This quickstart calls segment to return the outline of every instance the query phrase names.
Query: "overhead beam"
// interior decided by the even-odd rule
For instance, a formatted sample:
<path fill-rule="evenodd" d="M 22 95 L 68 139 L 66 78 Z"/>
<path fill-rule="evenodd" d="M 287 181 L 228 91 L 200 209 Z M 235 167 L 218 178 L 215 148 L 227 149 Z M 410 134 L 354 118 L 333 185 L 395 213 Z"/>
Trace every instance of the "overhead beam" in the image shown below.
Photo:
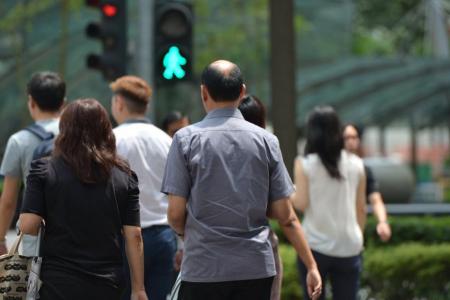
<path fill-rule="evenodd" d="M 440 94 L 446 93 L 450 88 L 450 82 L 439 84 L 434 88 L 419 95 L 416 95 L 409 100 L 404 102 L 393 105 L 388 105 L 384 106 L 377 112 L 371 115 L 368 119 L 367 123 L 375 124 L 379 124 L 383 126 L 386 126 L 393 121 L 399 118 L 412 113 L 417 107 L 419 105 L 431 99 Z"/>
<path fill-rule="evenodd" d="M 405 61 L 402 59 L 391 59 L 385 60 L 377 63 L 371 62 L 369 63 L 359 64 L 341 73 L 333 74 L 328 77 L 319 79 L 312 82 L 304 86 L 300 85 L 299 95 L 305 95 L 313 92 L 328 84 L 338 82 L 346 79 L 350 77 L 362 74 L 379 70 L 386 70 L 401 67 L 405 65 Z"/>
<path fill-rule="evenodd" d="M 450 72 L 450 62 L 443 63 L 441 61 L 439 64 L 433 65 L 428 65 L 422 68 L 415 72 L 413 72 L 396 77 L 394 76 L 389 76 L 375 83 L 370 86 L 351 95 L 346 96 L 341 98 L 334 101 L 334 106 L 337 110 L 341 110 L 345 109 L 349 106 L 354 105 L 371 94 L 379 92 L 381 90 L 389 87 L 395 85 L 424 76 L 429 76 L 434 73 L 434 74 L 444 72 Z"/>

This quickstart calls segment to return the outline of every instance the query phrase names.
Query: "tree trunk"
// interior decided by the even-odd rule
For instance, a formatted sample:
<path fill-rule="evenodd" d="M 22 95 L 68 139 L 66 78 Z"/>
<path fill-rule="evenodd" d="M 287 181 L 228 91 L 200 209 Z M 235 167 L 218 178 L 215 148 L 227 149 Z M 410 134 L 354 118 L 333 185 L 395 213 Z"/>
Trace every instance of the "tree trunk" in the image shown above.
<path fill-rule="evenodd" d="M 295 39 L 293 21 L 294 8 L 292 0 L 286 0 L 280 1 L 274 0 L 270 0 L 270 64 L 271 86 L 271 114 L 275 133 L 278 137 L 286 166 L 291 176 L 293 175 L 293 162 L 297 153 L 296 124 L 296 102 L 295 79 Z"/>

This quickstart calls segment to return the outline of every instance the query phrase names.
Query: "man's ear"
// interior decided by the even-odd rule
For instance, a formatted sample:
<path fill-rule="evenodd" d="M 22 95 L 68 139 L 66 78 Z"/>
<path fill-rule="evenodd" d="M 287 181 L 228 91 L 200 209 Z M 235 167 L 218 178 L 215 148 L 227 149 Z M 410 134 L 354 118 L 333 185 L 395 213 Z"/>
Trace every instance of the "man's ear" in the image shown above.
<path fill-rule="evenodd" d="M 242 84 L 241 91 L 239 97 L 239 99 L 242 99 L 246 94 L 247 89 L 245 84 Z"/>
<path fill-rule="evenodd" d="M 116 94 L 114 98 L 115 104 L 118 111 L 121 112 L 124 110 L 125 106 L 125 102 L 123 98 L 120 94 Z"/>
<path fill-rule="evenodd" d="M 37 105 L 36 104 L 32 96 L 30 95 L 28 95 L 28 102 L 29 108 L 33 108 Z"/>
<path fill-rule="evenodd" d="M 206 87 L 207 86 L 202 85 L 200 86 L 201 90 L 201 97 L 203 102 L 206 102 L 209 97 L 209 93 Z"/>

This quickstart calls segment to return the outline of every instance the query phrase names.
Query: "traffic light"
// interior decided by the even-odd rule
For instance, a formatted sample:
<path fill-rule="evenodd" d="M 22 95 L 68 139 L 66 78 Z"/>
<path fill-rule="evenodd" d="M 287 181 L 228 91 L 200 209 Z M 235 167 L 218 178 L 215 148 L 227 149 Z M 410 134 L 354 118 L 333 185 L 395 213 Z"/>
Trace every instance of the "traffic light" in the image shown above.
<path fill-rule="evenodd" d="M 86 5 L 99 9 L 101 14 L 101 22 L 92 22 L 87 25 L 85 29 L 86 35 L 91 38 L 97 39 L 101 41 L 103 50 L 102 54 L 89 54 L 86 60 L 87 68 L 96 69 L 102 72 L 104 78 L 111 81 L 121 76 L 126 74 L 127 56 L 127 23 L 126 0 L 86 0 Z"/>
<path fill-rule="evenodd" d="M 154 44 L 155 72 L 154 77 L 157 83 L 161 84 L 178 82 L 191 79 L 192 75 L 192 56 L 193 12 L 191 5 L 180 1 L 168 0 L 158 0 L 155 4 Z"/>

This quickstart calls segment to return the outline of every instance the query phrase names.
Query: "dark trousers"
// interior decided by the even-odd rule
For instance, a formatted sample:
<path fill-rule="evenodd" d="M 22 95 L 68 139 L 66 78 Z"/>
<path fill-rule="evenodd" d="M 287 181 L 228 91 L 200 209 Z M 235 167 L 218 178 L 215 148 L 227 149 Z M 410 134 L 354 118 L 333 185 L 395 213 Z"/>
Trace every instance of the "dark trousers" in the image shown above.
<path fill-rule="evenodd" d="M 44 283 L 39 291 L 40 300 L 77 300 L 81 299 L 86 300 L 96 300 L 101 299 L 116 300 L 120 300 L 121 290 L 119 287 L 110 282 L 98 278 L 85 275 L 68 270 L 50 269 L 43 264 L 41 271 L 41 279 Z M 15 297 L 11 297 L 11 299 L 16 299 Z"/>
<path fill-rule="evenodd" d="M 172 229 L 168 226 L 153 226 L 142 229 L 142 234 L 144 246 L 144 282 L 147 295 L 151 300 L 166 300 L 167 295 L 169 294 L 174 281 L 173 274 L 174 270 L 173 266 L 175 253 L 177 248 L 176 241 L 176 237 Z M 127 284 L 122 299 L 130 300 L 131 291 L 129 275 L 128 263 L 126 259 L 124 259 L 124 266 Z"/>
<path fill-rule="evenodd" d="M 359 287 L 359 279 L 362 268 L 362 259 L 361 255 L 349 257 L 335 257 L 329 256 L 313 251 L 312 252 L 316 261 L 323 283 L 322 293 L 319 299 L 321 300 L 325 300 L 325 282 L 329 277 L 332 289 L 333 300 L 356 300 Z M 310 299 L 307 295 L 306 279 L 307 271 L 306 266 L 298 259 L 298 266 L 300 271 L 302 284 L 304 291 L 304 299 Z"/>
<path fill-rule="evenodd" d="M 274 277 L 269 277 L 269 278 L 250 280 L 220 282 L 204 283 L 190 282 L 182 281 L 179 293 L 178 300 L 255 300 L 270 300 L 272 282 Z"/>

